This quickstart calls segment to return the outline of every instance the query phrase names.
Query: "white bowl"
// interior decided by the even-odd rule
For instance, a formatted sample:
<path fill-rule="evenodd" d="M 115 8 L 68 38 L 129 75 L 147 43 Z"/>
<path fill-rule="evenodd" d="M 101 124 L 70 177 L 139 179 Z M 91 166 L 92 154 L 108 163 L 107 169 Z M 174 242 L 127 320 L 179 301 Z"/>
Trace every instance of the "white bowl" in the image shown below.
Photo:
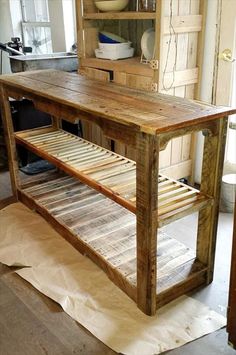
<path fill-rule="evenodd" d="M 95 49 L 95 56 L 98 58 L 114 60 L 122 59 L 132 57 L 134 54 L 134 48 L 130 47 L 131 48 L 119 47 L 115 47 L 112 49 L 111 47 L 108 51 L 108 49 Z"/>
<path fill-rule="evenodd" d="M 109 50 L 113 50 L 114 48 L 125 49 L 129 49 L 131 46 L 131 42 L 129 41 L 122 43 L 100 43 L 99 41 L 98 45 L 99 43 L 99 49 Z"/>
<path fill-rule="evenodd" d="M 122 10 L 128 5 L 129 1 L 130 0 L 110 0 L 108 1 L 95 1 L 95 4 L 97 8 L 101 11 L 105 12 L 120 11 Z"/>

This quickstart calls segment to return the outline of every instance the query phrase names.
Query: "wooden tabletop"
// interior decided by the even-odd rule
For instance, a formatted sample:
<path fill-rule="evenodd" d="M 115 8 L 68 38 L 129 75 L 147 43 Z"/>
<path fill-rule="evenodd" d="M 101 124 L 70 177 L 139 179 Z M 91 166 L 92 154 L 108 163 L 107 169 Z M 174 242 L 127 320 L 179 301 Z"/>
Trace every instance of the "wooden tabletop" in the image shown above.
<path fill-rule="evenodd" d="M 136 131 L 146 132 L 153 135 L 186 127 L 195 125 L 199 123 L 209 121 L 227 115 L 236 113 L 236 109 L 225 107 L 217 107 L 207 104 L 186 99 L 155 93 L 149 93 L 138 90 L 128 88 L 111 83 L 92 80 L 77 74 L 53 70 L 42 70 L 31 72 L 23 72 L 15 74 L 0 76 L 0 84 L 3 84 L 5 88 L 21 91 L 25 93 L 33 94 L 73 108 L 83 112 L 90 113 L 100 117 L 106 121 L 117 122 Z"/>

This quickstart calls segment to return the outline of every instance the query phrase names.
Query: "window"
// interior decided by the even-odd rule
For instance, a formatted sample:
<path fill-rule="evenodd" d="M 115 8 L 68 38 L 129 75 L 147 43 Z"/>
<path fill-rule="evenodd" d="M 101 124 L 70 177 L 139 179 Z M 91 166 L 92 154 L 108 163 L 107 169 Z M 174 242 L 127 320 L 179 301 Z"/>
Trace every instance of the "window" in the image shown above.
<path fill-rule="evenodd" d="M 52 46 L 51 27 L 48 8 L 48 0 L 21 0 L 22 16 L 23 19 L 22 26 L 23 41 L 25 46 L 31 46 L 33 53 L 37 54 L 52 53 Z"/>

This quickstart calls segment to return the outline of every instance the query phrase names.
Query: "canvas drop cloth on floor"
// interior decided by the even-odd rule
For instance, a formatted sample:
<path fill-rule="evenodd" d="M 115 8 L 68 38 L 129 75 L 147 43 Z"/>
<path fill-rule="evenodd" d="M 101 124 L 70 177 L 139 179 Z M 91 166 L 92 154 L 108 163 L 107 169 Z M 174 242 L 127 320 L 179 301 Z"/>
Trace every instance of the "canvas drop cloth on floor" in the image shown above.
<path fill-rule="evenodd" d="M 159 353 L 177 347 L 220 328 L 225 325 L 226 319 L 203 304 L 187 296 L 182 297 L 160 309 L 154 317 L 149 317 L 143 314 L 132 300 L 109 280 L 103 271 L 87 258 L 83 256 L 61 237 L 43 218 L 20 203 L 15 203 L 5 208 L 0 211 L 0 262 L 10 266 L 29 266 L 16 271 L 20 276 L 29 282 L 41 292 L 60 304 L 65 312 L 85 327 L 100 340 L 115 351 L 125 354 L 150 355 Z"/>

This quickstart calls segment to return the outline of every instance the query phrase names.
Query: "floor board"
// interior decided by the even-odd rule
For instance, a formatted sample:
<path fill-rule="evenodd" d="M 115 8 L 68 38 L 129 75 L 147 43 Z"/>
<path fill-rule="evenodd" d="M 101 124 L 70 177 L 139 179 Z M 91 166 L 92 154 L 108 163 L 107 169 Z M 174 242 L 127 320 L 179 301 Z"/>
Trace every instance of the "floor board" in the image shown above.
<path fill-rule="evenodd" d="M 98 340 L 84 328 L 67 315 L 58 304 L 40 293 L 24 280 L 14 273 L 7 267 L 0 264 L 0 301 L 0 355 L 11 355 L 15 354 L 19 355 L 62 354 L 105 354 L 109 355 L 115 353 Z"/>

